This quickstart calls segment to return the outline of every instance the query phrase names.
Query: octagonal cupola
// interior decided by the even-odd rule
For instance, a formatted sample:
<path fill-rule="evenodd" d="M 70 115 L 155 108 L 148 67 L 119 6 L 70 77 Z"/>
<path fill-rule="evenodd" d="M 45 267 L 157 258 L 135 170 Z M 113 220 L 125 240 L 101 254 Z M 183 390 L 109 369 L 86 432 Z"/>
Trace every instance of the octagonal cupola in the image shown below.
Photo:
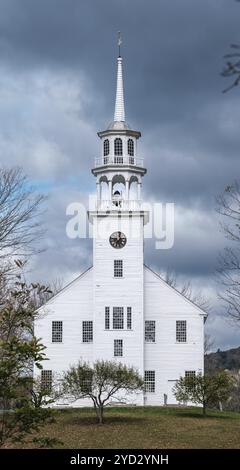
<path fill-rule="evenodd" d="M 129 192 L 131 184 L 136 183 L 138 188 L 136 199 L 140 199 L 141 177 L 147 172 L 143 165 L 143 158 L 139 157 L 138 153 L 137 142 L 142 133 L 135 130 L 126 122 L 125 117 L 124 87 L 123 72 L 123 61 L 120 50 L 121 38 L 119 35 L 119 55 L 117 59 L 117 77 L 115 102 L 114 119 L 106 129 L 106 130 L 98 132 L 101 144 L 100 156 L 95 159 L 95 164 L 92 172 L 97 178 L 98 200 L 101 193 L 99 186 L 103 182 L 107 183 L 109 187 L 109 198 L 111 201 L 114 195 L 125 199 L 129 199 Z M 119 190 L 113 191 L 114 182 L 124 186 L 124 190 L 120 194 Z"/>

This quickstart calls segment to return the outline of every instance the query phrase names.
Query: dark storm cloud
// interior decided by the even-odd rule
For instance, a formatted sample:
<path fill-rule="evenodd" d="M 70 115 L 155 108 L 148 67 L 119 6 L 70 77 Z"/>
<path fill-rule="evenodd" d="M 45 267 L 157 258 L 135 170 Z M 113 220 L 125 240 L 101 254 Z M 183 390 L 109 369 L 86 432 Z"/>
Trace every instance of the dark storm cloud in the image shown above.
<path fill-rule="evenodd" d="M 90 257 L 90 242 L 82 242 L 81 247 L 67 239 L 64 231 L 65 209 L 70 197 L 78 197 L 78 189 L 86 196 L 94 183 L 89 171 L 93 157 L 99 153 L 96 131 L 106 126 L 112 120 L 115 86 L 116 48 L 116 33 L 121 28 L 123 35 L 123 47 L 127 120 L 144 133 L 140 149 L 149 172 L 143 181 L 146 199 L 169 201 L 176 203 L 177 218 L 174 249 L 155 253 L 153 242 L 146 242 L 146 262 L 161 270 L 170 268 L 195 280 L 198 286 L 203 287 L 208 283 L 215 268 L 217 255 L 225 243 L 218 229 L 218 221 L 214 209 L 216 195 L 239 175 L 240 122 L 239 89 L 224 95 L 220 93 L 226 84 L 220 73 L 223 64 L 222 55 L 228 51 L 230 44 L 240 42 L 239 24 L 240 16 L 240 5 L 233 0 L 40 0 L 0 0 L 0 161 L 23 166 L 25 171 L 44 188 L 54 186 L 46 222 L 49 228 L 46 244 L 49 250 L 36 261 L 38 275 L 56 277 L 59 270 L 68 278 L 77 273 L 78 265 L 85 266 Z M 50 260 L 51 269 L 45 269 Z"/>

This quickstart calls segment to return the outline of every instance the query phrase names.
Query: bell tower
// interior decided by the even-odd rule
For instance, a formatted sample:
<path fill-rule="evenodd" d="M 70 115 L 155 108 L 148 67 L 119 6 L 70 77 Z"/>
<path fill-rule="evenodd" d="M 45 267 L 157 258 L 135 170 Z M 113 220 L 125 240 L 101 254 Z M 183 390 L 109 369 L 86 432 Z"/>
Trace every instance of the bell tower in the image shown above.
<path fill-rule="evenodd" d="M 89 218 L 93 226 L 93 261 L 94 295 L 94 329 L 93 360 L 100 359 L 119 361 L 137 368 L 142 374 L 144 370 L 144 320 L 143 301 L 144 291 L 143 268 L 143 232 L 144 224 L 148 222 L 148 213 L 141 209 L 141 194 L 142 178 L 145 174 L 146 170 L 143 165 L 143 159 L 138 154 L 138 140 L 141 136 L 140 132 L 132 129 L 127 123 L 125 119 L 124 88 L 123 83 L 123 61 L 120 51 L 121 38 L 119 41 L 119 56 L 117 60 L 117 80 L 114 119 L 106 130 L 98 132 L 101 148 L 100 157 L 96 158 L 92 172 L 96 179 L 97 194 L 95 210 L 89 211 Z M 142 405 L 142 394 L 138 402 Z"/>

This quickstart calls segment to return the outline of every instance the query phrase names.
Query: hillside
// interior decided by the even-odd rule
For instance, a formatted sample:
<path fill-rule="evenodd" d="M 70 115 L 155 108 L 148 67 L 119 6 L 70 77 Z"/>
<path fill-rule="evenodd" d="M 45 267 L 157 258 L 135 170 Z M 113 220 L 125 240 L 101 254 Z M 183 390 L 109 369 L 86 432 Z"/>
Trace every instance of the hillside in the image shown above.
<path fill-rule="evenodd" d="M 231 349 L 224 351 L 222 351 L 218 350 L 218 351 L 214 353 L 210 353 L 205 356 L 205 371 L 212 371 L 218 369 L 227 369 L 231 370 L 235 369 L 240 370 L 240 347 L 232 349 Z"/>

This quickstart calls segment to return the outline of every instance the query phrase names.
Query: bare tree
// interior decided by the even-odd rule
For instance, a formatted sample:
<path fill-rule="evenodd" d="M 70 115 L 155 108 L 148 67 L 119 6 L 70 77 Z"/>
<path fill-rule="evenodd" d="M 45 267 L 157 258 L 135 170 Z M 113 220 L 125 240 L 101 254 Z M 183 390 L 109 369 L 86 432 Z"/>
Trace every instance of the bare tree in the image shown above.
<path fill-rule="evenodd" d="M 217 211 L 221 216 L 223 220 L 220 223 L 221 229 L 226 237 L 230 242 L 231 246 L 226 247 L 219 258 L 219 265 L 217 271 L 221 289 L 219 293 L 219 297 L 223 302 L 226 314 L 237 323 L 240 324 L 240 240 L 240 184 L 236 181 L 231 185 L 226 187 L 224 193 L 217 198 Z"/>
<path fill-rule="evenodd" d="M 35 193 L 34 188 L 30 186 L 28 179 L 20 168 L 11 168 L 13 169 L 0 168 L 0 258 L 1 260 L 11 255 L 29 253 L 33 251 L 33 242 L 36 242 L 42 236 L 43 232 L 39 219 L 41 205 L 46 197 Z"/>
<path fill-rule="evenodd" d="M 230 77 L 232 80 L 231 84 L 223 90 L 223 94 L 229 91 L 240 84 L 240 45 L 238 44 L 231 44 L 230 47 L 233 51 L 229 53 L 224 55 L 224 59 L 226 60 L 226 63 L 221 74 L 223 77 L 228 78 Z M 240 1 L 240 0 L 234 0 L 238 2 Z"/>
<path fill-rule="evenodd" d="M 205 311 L 207 312 L 210 311 L 210 303 L 206 297 L 199 291 L 195 291 L 190 281 L 187 281 L 181 284 L 178 280 L 175 272 L 167 269 L 167 272 L 161 275 L 167 283 L 168 284 L 179 292 L 189 300 Z"/>
<path fill-rule="evenodd" d="M 205 355 L 209 353 L 210 353 L 213 348 L 215 344 L 215 342 L 214 340 L 209 334 L 205 333 L 204 338 L 204 353 Z"/>

